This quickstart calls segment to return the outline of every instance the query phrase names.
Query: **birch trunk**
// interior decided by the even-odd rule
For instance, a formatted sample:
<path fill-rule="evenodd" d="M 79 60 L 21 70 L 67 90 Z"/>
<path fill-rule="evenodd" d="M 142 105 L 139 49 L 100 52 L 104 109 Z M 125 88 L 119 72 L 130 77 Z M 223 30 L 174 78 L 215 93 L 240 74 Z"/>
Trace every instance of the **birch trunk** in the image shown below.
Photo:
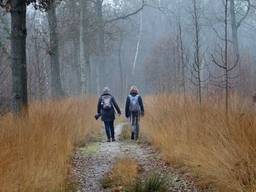
<path fill-rule="evenodd" d="M 141 11 L 140 14 L 140 20 L 139 35 L 138 40 L 137 42 L 135 55 L 133 64 L 132 69 L 132 76 L 134 75 L 136 68 L 138 57 L 140 46 L 142 38 L 143 26 L 143 11 Z"/>

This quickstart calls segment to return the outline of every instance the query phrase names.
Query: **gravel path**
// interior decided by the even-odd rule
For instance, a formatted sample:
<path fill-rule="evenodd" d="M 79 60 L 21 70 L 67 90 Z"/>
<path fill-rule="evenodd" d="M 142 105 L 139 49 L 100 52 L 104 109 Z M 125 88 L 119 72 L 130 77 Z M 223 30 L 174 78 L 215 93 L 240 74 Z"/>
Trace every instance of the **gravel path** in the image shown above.
<path fill-rule="evenodd" d="M 123 125 L 123 124 L 116 126 L 115 130 L 118 141 L 109 143 L 107 142 L 98 142 L 92 143 L 85 148 L 82 148 L 75 154 L 73 164 L 74 165 L 73 174 L 78 182 L 79 186 L 79 190 L 76 192 L 104 192 L 111 191 L 108 189 L 103 189 L 100 182 L 104 175 L 109 172 L 114 164 L 118 158 L 125 157 L 133 158 L 138 161 L 138 162 L 144 170 L 143 175 L 147 175 L 153 171 L 156 171 L 162 174 L 165 174 L 168 180 L 169 191 L 174 192 L 196 192 L 198 191 L 193 183 L 193 179 L 188 175 L 185 174 L 181 175 L 175 170 L 169 167 L 165 162 L 160 159 L 160 155 L 152 150 L 150 146 L 144 145 L 140 145 L 134 142 L 128 141 L 119 141 L 118 136 L 120 135 Z"/>

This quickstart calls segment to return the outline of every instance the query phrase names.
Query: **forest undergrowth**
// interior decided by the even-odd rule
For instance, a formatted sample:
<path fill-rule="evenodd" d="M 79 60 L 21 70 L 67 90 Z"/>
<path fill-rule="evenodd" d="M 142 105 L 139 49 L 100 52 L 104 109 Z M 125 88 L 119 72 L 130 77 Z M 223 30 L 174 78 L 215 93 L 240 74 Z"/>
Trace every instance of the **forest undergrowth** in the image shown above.
<path fill-rule="evenodd" d="M 94 111 L 92 110 L 93 104 L 97 101 L 93 98 L 79 98 L 75 99 L 68 99 L 60 101 L 50 102 L 40 102 L 34 103 L 29 106 L 29 116 L 21 118 L 14 118 L 10 113 L 0 118 L 0 192 L 12 192 L 16 191 L 25 192 L 64 191 L 67 186 L 67 180 L 70 170 L 71 164 L 71 160 L 75 147 L 85 143 L 92 133 L 97 131 L 96 126 L 93 116 Z"/>
<path fill-rule="evenodd" d="M 227 120 L 225 109 L 221 100 L 216 102 L 216 100 L 208 101 L 200 107 L 195 99 L 191 97 L 187 97 L 184 103 L 183 97 L 172 95 L 159 95 L 146 98 L 146 115 L 143 121 L 143 133 L 153 146 L 160 150 L 168 161 L 175 165 L 187 167 L 199 178 L 198 184 L 203 186 L 210 183 L 215 185 L 219 191 L 228 192 L 256 192 L 256 113 L 253 104 L 246 101 L 242 102 L 237 97 L 233 97 L 230 102 L 230 112 Z"/>

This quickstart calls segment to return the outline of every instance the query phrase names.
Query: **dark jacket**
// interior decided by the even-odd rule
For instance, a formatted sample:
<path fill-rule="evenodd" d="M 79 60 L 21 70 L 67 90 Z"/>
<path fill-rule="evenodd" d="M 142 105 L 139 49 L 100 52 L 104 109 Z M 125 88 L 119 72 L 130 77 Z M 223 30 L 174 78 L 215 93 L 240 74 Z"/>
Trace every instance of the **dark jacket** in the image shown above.
<path fill-rule="evenodd" d="M 130 97 L 128 96 L 126 100 L 125 109 L 125 115 L 128 119 L 131 115 L 131 113 L 129 109 L 130 107 Z M 144 108 L 143 101 L 141 96 L 139 96 L 138 101 L 141 109 L 141 113 L 144 114 Z M 129 95 L 135 96 L 139 94 L 136 93 L 132 93 Z"/>
<path fill-rule="evenodd" d="M 115 100 L 115 98 L 109 94 L 104 94 L 102 95 L 101 95 L 98 101 L 97 109 L 97 113 L 101 115 L 102 122 L 103 121 L 107 122 L 112 121 L 116 120 L 115 119 L 115 116 L 116 110 L 118 114 L 121 114 L 121 111 Z M 102 96 L 106 96 L 104 95 L 110 95 L 112 97 L 111 100 L 112 105 L 111 109 L 105 110 L 103 109 L 102 102 Z"/>

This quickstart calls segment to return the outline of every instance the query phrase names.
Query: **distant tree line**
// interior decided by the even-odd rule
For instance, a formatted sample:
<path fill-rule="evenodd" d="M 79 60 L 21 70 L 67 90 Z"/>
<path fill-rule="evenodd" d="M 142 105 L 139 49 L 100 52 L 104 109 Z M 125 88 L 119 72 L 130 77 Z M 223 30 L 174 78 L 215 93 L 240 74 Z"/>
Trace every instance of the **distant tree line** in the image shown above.
<path fill-rule="evenodd" d="M 251 96 L 255 90 L 254 86 L 256 82 L 255 74 L 256 68 L 254 64 L 256 59 L 255 48 L 255 8 L 256 2 L 252 0 L 235 0 L 217 1 L 213 4 L 211 0 L 129 0 L 125 1 L 119 0 L 108 1 L 104 0 L 0 0 L 1 7 L 0 12 L 0 76 L 1 84 L 0 88 L 1 108 L 10 108 L 17 113 L 27 106 L 29 101 L 51 99 L 69 96 L 77 96 L 89 94 L 99 94 L 102 88 L 106 85 L 110 86 L 113 92 L 123 99 L 129 86 L 133 84 L 138 84 L 144 94 L 164 93 L 176 93 L 181 95 L 185 98 L 189 95 L 196 95 L 199 105 L 213 96 L 225 95 L 226 106 L 228 110 L 228 101 L 231 94 L 236 92 L 241 96 Z"/>

